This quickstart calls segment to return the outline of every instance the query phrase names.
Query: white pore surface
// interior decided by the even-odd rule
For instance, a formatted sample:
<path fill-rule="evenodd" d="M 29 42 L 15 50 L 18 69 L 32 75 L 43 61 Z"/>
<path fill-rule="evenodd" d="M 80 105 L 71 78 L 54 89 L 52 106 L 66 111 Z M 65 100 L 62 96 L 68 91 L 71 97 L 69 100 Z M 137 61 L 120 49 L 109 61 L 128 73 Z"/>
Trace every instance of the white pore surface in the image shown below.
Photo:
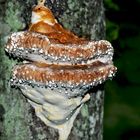
<path fill-rule="evenodd" d="M 57 92 L 57 88 L 56 90 L 52 90 L 48 88 L 37 87 L 37 86 L 33 88 L 33 87 L 27 85 L 23 87 L 21 87 L 21 89 L 24 95 L 28 97 L 28 100 L 35 110 L 36 115 L 47 125 L 52 127 L 58 129 L 59 133 L 59 140 L 65 140 L 67 139 L 73 125 L 73 123 L 83 104 L 85 102 L 90 98 L 89 94 L 86 94 L 85 97 L 81 97 L 81 96 L 78 97 L 68 98 L 65 93 L 61 93 Z"/>

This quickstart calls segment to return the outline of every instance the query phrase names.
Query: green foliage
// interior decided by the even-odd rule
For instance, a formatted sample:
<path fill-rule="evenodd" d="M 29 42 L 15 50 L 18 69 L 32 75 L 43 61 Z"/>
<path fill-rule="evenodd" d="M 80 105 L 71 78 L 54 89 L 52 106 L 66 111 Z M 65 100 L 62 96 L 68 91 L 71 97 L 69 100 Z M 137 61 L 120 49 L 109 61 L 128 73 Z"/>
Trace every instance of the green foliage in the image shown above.
<path fill-rule="evenodd" d="M 137 52 L 138 51 L 140 51 L 140 35 L 135 36 L 128 37 L 125 39 L 121 40 L 121 41 L 120 44 L 121 42 L 121 47 L 127 47 L 128 49 L 132 49 Z"/>
<path fill-rule="evenodd" d="M 140 71 L 139 73 L 140 67 L 140 30 L 139 25 L 137 20 L 137 16 L 135 17 L 139 11 L 135 10 L 131 14 L 132 10 L 130 8 L 134 5 L 140 6 L 140 0 L 134 0 L 131 7 L 128 5 L 124 4 L 124 2 L 120 0 L 116 3 L 112 0 L 105 0 L 106 16 L 107 18 L 106 25 L 107 23 L 106 30 L 107 39 L 112 42 L 113 47 L 114 45 L 115 53 L 114 62 L 118 69 L 116 76 L 112 81 L 108 81 L 105 86 L 106 91 L 105 102 L 104 137 L 105 140 L 119 140 L 123 139 L 132 140 L 139 140 L 140 136 L 137 132 L 140 131 L 140 108 L 139 110 L 140 102 L 139 103 L 140 96 Z M 126 14 L 124 11 L 125 8 Z"/>
<path fill-rule="evenodd" d="M 112 41 L 117 39 L 119 34 L 119 26 L 115 23 L 108 20 L 106 20 L 106 28 L 107 40 Z"/>
<path fill-rule="evenodd" d="M 138 55 L 140 55 L 138 51 L 131 50 L 131 51 L 129 50 L 125 52 L 120 58 L 120 59 L 117 60 L 117 63 L 119 70 L 120 73 L 123 74 L 127 81 L 131 84 L 139 84 L 140 86 L 140 73 L 139 71 L 140 67 L 140 63 L 138 61 L 140 60 L 140 56 Z M 121 62 L 118 61 L 122 60 L 121 61 Z"/>
<path fill-rule="evenodd" d="M 111 0 L 104 0 L 104 3 L 107 9 L 108 8 L 115 10 L 119 10 L 119 6 L 116 4 Z"/>

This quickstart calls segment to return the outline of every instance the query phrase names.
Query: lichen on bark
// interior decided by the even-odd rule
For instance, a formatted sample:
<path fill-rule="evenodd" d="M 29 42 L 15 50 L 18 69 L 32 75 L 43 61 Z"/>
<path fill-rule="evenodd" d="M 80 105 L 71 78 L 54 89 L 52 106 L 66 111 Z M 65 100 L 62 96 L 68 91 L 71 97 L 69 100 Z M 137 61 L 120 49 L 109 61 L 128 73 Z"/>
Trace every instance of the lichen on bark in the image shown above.
<path fill-rule="evenodd" d="M 36 117 L 34 111 L 31 107 L 27 102 L 25 97 L 21 93 L 18 89 L 11 88 L 9 84 L 10 74 L 12 68 L 17 62 L 13 59 L 9 59 L 9 57 L 5 54 L 4 47 L 8 34 L 15 31 L 26 30 L 30 22 L 31 10 L 32 6 L 38 2 L 34 0 L 6 0 L 8 1 L 0 0 L 0 10 L 2 11 L 0 17 L 0 74 L 1 72 L 0 79 L 0 140 L 47 140 L 58 140 L 58 135 L 57 131 L 47 126 Z M 68 0 L 46 0 L 46 5 L 51 8 L 58 20 L 67 28 L 71 30 L 80 36 L 90 39 L 101 39 L 105 36 L 104 19 L 104 15 L 103 4 L 102 0 Z M 70 136 L 69 135 L 69 140 L 78 140 L 82 139 L 87 140 L 102 140 L 102 128 L 103 106 L 103 99 L 104 93 L 100 91 L 96 90 L 91 90 L 92 94 L 91 100 L 87 103 L 83 107 L 80 114 L 78 115 L 77 119 L 74 123 L 74 127 Z"/>

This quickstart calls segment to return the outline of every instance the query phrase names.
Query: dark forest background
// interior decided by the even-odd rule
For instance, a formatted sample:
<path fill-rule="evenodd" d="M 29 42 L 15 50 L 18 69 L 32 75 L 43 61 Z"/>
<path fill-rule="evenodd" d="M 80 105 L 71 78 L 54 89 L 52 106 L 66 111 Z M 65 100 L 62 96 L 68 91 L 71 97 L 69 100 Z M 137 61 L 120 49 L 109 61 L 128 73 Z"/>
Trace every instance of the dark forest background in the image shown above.
<path fill-rule="evenodd" d="M 104 0 L 106 19 L 107 28 L 106 32 L 106 36 L 107 40 L 111 41 L 115 50 L 114 61 L 118 69 L 116 76 L 112 81 L 107 81 L 105 87 L 106 92 L 105 101 L 104 129 L 104 140 L 140 140 L 140 0 Z"/>

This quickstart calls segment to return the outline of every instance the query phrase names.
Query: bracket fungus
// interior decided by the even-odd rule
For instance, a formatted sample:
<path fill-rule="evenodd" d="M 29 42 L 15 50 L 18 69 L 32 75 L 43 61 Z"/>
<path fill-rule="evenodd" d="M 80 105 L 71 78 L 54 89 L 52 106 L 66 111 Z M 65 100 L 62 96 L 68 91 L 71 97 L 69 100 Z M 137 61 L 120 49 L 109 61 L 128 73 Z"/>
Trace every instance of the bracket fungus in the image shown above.
<path fill-rule="evenodd" d="M 88 41 L 75 35 L 61 26 L 54 17 L 51 11 L 41 3 L 34 7 L 32 12 L 31 25 L 27 31 L 18 32 L 11 34 L 6 45 L 5 50 L 10 54 L 17 57 L 21 58 L 27 62 L 22 64 L 17 65 L 13 68 L 12 73 L 11 84 L 20 88 L 22 92 L 27 98 L 29 102 L 33 107 L 37 116 L 47 125 L 52 127 L 58 129 L 59 135 L 59 140 L 66 140 L 71 130 L 74 121 L 82 106 L 86 101 L 90 99 L 90 96 L 87 92 L 89 89 L 103 82 L 109 78 L 113 77 L 116 71 L 116 67 L 114 66 L 112 61 L 113 53 L 113 49 L 111 45 L 108 41 L 103 40 L 97 41 Z"/>

